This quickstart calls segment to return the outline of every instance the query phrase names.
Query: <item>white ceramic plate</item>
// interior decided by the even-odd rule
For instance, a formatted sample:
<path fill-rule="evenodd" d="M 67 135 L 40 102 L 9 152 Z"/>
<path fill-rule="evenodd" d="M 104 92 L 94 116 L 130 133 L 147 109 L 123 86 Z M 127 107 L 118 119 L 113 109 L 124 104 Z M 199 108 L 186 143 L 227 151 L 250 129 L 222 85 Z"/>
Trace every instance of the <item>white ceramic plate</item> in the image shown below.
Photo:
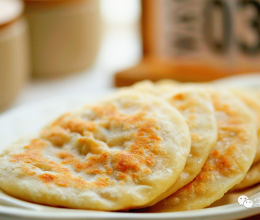
<path fill-rule="evenodd" d="M 199 210 L 170 213 L 156 213 L 152 214 L 125 212 L 108 212 L 66 209 L 60 208 L 56 208 L 25 202 L 7 195 L 0 191 L 0 220 L 21 219 L 28 220 L 43 219 L 54 220 L 61 219 L 67 220 L 71 219 L 75 220 L 84 219 L 86 220 L 95 219 L 179 219 L 204 220 L 202 219 L 221 220 L 239 219 L 253 215 L 260 214 L 260 207 L 255 207 L 248 209 L 239 205 L 236 201 L 240 194 L 228 194 L 221 200 L 212 205 L 218 206 Z M 75 94 L 68 97 L 63 96 L 41 101 L 17 108 L 1 115 L 0 118 L 0 151 L 20 137 L 34 133 L 40 129 L 47 123 L 66 111 L 76 109 L 88 103 L 96 100 L 111 92 L 111 90 L 101 92 L 82 95 Z M 246 81 L 246 83 L 241 83 L 245 86 L 260 86 L 260 76 L 255 76 L 249 81 L 249 77 L 231 80 L 227 80 L 228 84 L 238 84 Z M 260 187 L 258 187 L 248 192 L 240 192 L 251 197 L 249 198 L 253 201 L 260 196 Z"/>

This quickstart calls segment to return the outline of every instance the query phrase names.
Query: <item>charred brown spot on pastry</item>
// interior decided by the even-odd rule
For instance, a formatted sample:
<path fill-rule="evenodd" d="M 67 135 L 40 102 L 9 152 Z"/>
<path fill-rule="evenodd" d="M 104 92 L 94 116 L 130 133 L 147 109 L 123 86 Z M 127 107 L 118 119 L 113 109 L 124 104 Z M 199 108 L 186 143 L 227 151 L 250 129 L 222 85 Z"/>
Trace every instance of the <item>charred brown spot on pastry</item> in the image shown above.
<path fill-rule="evenodd" d="M 178 94 L 174 96 L 173 95 L 172 100 L 184 100 L 184 98 L 185 98 L 183 94 Z"/>
<path fill-rule="evenodd" d="M 142 167 L 145 163 L 145 161 L 144 157 L 134 154 L 130 152 L 118 152 L 114 155 L 115 169 L 116 169 L 124 173 L 135 172 L 140 171 Z"/>
<path fill-rule="evenodd" d="M 43 181 L 45 183 L 49 183 L 54 181 L 54 175 L 46 173 L 38 175 L 39 179 Z"/>
<path fill-rule="evenodd" d="M 216 158 L 220 157 L 221 153 L 219 150 L 215 150 L 212 152 L 212 156 L 215 158 Z"/>
<path fill-rule="evenodd" d="M 92 182 L 87 182 L 76 177 L 69 171 L 69 169 L 59 164 L 49 160 L 42 157 L 41 153 L 42 153 L 40 149 L 35 149 L 31 146 L 28 150 L 21 154 L 15 156 L 10 159 L 11 162 L 16 162 L 21 161 L 25 163 L 29 164 L 44 171 L 48 171 L 53 173 L 45 173 L 39 174 L 32 168 L 27 167 L 27 168 L 23 167 L 24 172 L 25 175 L 34 176 L 46 184 L 56 184 L 57 186 L 64 187 L 86 188 L 93 187 L 104 187 L 113 184 L 113 181 L 110 180 L 109 177 L 105 176 L 98 177 L 96 181 Z M 67 160 L 75 158 L 74 156 L 67 152 L 61 152 L 60 157 Z M 35 141 L 32 143 L 35 144 Z"/>
<path fill-rule="evenodd" d="M 68 152 L 62 152 L 57 155 L 62 159 L 63 158 L 62 164 L 65 165 L 69 165 L 74 168 L 75 171 L 78 172 L 83 172 L 87 174 L 93 174 L 97 175 L 98 174 L 103 174 L 107 173 L 107 169 L 106 171 L 105 166 L 108 162 L 109 160 L 109 154 L 107 153 L 106 152 L 99 155 L 92 155 L 88 157 L 86 161 L 82 161 L 82 159 L 80 158 L 78 158 L 71 154 L 70 157 Z M 65 158 L 64 155 L 64 154 L 67 155 Z"/>
<path fill-rule="evenodd" d="M 65 144 L 69 141 L 69 132 L 65 129 L 59 126 L 55 125 L 56 126 L 51 127 L 49 131 L 49 129 L 44 129 L 41 134 L 41 136 L 42 138 L 47 140 L 51 142 L 54 146 L 59 146 L 59 147 L 64 145 Z"/>
<path fill-rule="evenodd" d="M 82 135 L 86 134 L 84 133 L 88 131 L 94 132 L 93 131 L 95 130 L 96 126 L 93 122 L 89 121 L 82 120 L 78 119 L 71 119 L 62 124 L 61 126 L 65 128 L 70 130 L 72 132 L 78 133 Z"/>
<path fill-rule="evenodd" d="M 17 162 L 22 160 L 26 163 L 29 163 L 36 160 L 34 159 L 37 158 L 38 154 L 40 149 L 44 148 L 46 144 L 46 142 L 39 139 L 33 139 L 30 143 L 30 144 L 25 146 L 24 148 L 27 149 L 26 151 L 20 154 L 18 154 L 10 158 L 10 161 L 13 162 Z"/>

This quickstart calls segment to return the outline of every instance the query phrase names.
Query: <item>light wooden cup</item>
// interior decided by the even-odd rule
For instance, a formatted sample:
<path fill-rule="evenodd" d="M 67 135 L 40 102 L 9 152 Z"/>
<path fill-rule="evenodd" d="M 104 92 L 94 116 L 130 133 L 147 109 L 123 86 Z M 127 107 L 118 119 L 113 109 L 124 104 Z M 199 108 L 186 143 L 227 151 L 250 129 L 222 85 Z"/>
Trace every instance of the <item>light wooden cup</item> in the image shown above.
<path fill-rule="evenodd" d="M 4 109 L 12 103 L 15 99 L 21 90 L 24 85 L 29 74 L 30 68 L 28 38 L 28 31 L 27 24 L 24 18 L 21 16 L 23 11 L 23 2 L 19 0 L 1 0 L 0 3 L 0 111 Z"/>
<path fill-rule="evenodd" d="M 32 64 L 33 67 L 32 72 L 34 77 L 58 77 L 83 71 L 91 67 L 96 59 L 100 43 L 101 27 L 100 23 L 99 4 L 99 0 L 32 0 L 25 0 L 25 15 L 29 22 L 31 42 Z"/>

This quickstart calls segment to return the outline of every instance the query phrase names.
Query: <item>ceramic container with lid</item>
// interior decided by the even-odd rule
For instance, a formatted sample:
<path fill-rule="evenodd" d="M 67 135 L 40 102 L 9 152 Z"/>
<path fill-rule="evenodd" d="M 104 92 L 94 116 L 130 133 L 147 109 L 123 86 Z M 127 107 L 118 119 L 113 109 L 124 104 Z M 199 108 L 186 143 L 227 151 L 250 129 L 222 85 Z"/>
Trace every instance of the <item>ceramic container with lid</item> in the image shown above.
<path fill-rule="evenodd" d="M 23 17 L 22 19 L 23 6 L 23 2 L 19 0 L 1 0 L 0 3 L 0 111 L 7 107 L 11 103 L 12 103 L 20 91 L 24 84 L 29 73 L 29 58 L 28 33 L 27 24 Z"/>
<path fill-rule="evenodd" d="M 28 20 L 30 29 L 33 72 L 33 76 L 38 77 L 52 77 L 61 76 L 84 70 L 90 67 L 94 62 L 98 51 L 100 40 L 100 25 L 99 4 L 99 0 L 47 0 L 43 1 L 37 0 L 25 0 L 25 14 Z"/>

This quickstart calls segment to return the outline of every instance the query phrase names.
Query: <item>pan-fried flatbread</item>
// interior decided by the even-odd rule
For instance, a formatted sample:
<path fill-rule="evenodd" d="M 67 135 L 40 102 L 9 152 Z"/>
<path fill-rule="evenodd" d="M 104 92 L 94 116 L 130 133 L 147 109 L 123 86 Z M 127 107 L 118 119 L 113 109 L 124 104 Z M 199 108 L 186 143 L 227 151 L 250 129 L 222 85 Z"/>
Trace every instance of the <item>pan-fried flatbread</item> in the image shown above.
<path fill-rule="evenodd" d="M 175 89 L 173 87 L 172 90 L 165 93 L 165 90 L 161 90 L 163 97 L 173 106 L 177 108 L 187 121 L 190 131 L 192 141 L 191 144 L 191 151 L 184 169 L 177 181 L 166 191 L 159 196 L 151 202 L 144 206 L 151 206 L 162 200 L 178 190 L 193 180 L 199 173 L 201 169 L 208 157 L 213 147 L 216 143 L 217 137 L 217 126 L 214 109 L 211 98 L 209 94 L 206 90 L 201 88 L 187 87 L 179 87 Z M 158 90 L 157 86 L 153 91 Z"/>
<path fill-rule="evenodd" d="M 183 169 L 190 151 L 190 136 L 188 127 L 184 119 L 178 111 L 173 108 L 165 101 L 149 95 L 130 92 L 132 93 L 121 93 L 101 102 L 86 107 L 80 111 L 66 114 L 62 116 L 44 129 L 39 136 L 32 140 L 23 140 L 7 148 L 0 156 L 0 187 L 9 194 L 25 200 L 43 204 L 73 208 L 104 210 L 114 210 L 125 209 L 146 204 L 166 190 L 176 181 Z"/>
<path fill-rule="evenodd" d="M 252 186 L 256 184 L 260 183 L 260 162 L 259 162 L 255 164 L 249 169 L 249 170 L 243 180 L 238 184 L 232 188 L 232 191 L 237 190 L 244 189 Z"/>
<path fill-rule="evenodd" d="M 199 209 L 206 207 L 223 196 L 227 191 L 244 178 L 254 159 L 257 143 L 257 129 L 255 125 L 253 115 L 243 102 L 236 97 L 232 93 L 222 89 L 215 89 L 210 91 L 216 113 L 218 128 L 218 140 L 202 169 L 199 175 L 191 182 L 167 198 L 146 210 L 149 212 L 164 212 L 181 211 Z"/>
<path fill-rule="evenodd" d="M 257 163 L 260 159 L 260 101 L 259 101 L 257 96 L 252 93 L 252 92 L 241 89 L 232 89 L 233 94 L 234 93 L 248 106 L 255 116 L 258 129 L 258 144 L 256 154 L 254 159 L 253 164 Z"/>

